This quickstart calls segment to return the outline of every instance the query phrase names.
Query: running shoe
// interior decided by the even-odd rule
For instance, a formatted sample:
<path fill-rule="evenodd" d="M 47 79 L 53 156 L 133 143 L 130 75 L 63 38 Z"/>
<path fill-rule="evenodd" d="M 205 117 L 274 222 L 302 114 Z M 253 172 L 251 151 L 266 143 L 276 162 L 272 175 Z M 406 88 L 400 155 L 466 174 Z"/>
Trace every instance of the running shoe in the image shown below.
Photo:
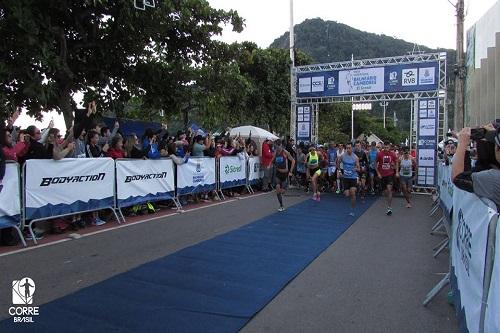
<path fill-rule="evenodd" d="M 392 214 L 392 209 L 391 208 L 387 208 L 387 210 L 386 214 L 389 216 L 393 215 Z"/>
<path fill-rule="evenodd" d="M 411 203 L 407 203 L 406 208 L 412 208 L 412 207 Z"/>
<path fill-rule="evenodd" d="M 337 189 L 336 194 L 340 194 L 340 189 Z"/>
<path fill-rule="evenodd" d="M 313 194 L 312 200 L 317 201 L 317 195 L 315 194 Z"/>
<path fill-rule="evenodd" d="M 350 212 L 349 215 L 349 216 L 354 217 L 355 216 L 354 212 Z"/>
<path fill-rule="evenodd" d="M 320 202 L 321 200 L 321 199 L 320 195 L 317 195 L 317 197 L 316 201 Z"/>
<path fill-rule="evenodd" d="M 283 207 L 279 207 L 278 210 L 280 212 L 282 212 L 286 209 Z"/>

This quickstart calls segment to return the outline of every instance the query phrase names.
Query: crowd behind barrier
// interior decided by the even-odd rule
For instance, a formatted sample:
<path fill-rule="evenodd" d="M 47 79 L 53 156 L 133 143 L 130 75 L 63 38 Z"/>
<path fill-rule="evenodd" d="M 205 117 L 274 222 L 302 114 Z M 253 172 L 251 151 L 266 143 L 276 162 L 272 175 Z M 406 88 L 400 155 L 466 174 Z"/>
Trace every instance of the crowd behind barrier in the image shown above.
<path fill-rule="evenodd" d="M 58 161 L 50 160 L 28 160 L 24 166 L 24 185 L 21 193 L 19 165 L 14 162 L 7 164 L 7 176 L 0 191 L 1 206 L 0 211 L 0 228 L 15 227 L 24 243 L 21 231 L 27 225 L 35 243 L 33 224 L 42 220 L 111 208 L 120 223 L 119 213 L 124 221 L 121 209 L 127 207 L 143 203 L 164 200 L 173 200 L 178 209 L 182 208 L 178 198 L 183 195 L 216 191 L 237 187 L 255 185 L 262 177 L 262 172 L 254 169 L 258 166 L 258 158 L 222 157 L 218 159 L 205 157 L 194 157 L 188 159 L 186 163 L 177 166 L 170 158 L 138 160 L 102 158 L 96 159 L 87 159 L 69 158 Z M 254 168 L 250 172 L 249 164 Z"/>
<path fill-rule="evenodd" d="M 451 224 L 451 237 L 449 243 L 451 255 L 451 275 L 450 279 L 454 303 L 461 332 L 484 332 L 489 333 L 500 332 L 500 232 L 499 214 L 495 204 L 490 200 L 462 190 L 453 185 L 451 178 L 451 165 L 438 164 L 438 182 L 439 200 L 445 216 Z M 499 252 L 495 254 L 495 249 Z"/>

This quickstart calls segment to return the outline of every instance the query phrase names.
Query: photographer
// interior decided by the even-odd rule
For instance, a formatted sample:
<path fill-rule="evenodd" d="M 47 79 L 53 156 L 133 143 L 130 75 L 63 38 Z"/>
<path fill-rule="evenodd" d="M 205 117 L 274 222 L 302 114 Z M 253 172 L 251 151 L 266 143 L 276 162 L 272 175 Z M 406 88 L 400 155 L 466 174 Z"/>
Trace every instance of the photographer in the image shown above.
<path fill-rule="evenodd" d="M 486 197 L 494 202 L 500 208 L 500 128 L 495 130 L 493 126 L 490 125 L 484 128 L 472 130 L 466 126 L 458 135 L 459 141 L 452 167 L 452 180 L 457 187 L 461 189 L 475 194 L 481 197 Z M 478 141 L 478 163 L 481 161 L 481 167 L 472 172 L 464 171 L 466 149 L 470 144 L 471 139 Z M 487 144 L 494 145 L 494 151 L 486 151 L 487 155 L 482 157 L 479 147 Z M 490 164 L 486 166 L 485 162 Z"/>

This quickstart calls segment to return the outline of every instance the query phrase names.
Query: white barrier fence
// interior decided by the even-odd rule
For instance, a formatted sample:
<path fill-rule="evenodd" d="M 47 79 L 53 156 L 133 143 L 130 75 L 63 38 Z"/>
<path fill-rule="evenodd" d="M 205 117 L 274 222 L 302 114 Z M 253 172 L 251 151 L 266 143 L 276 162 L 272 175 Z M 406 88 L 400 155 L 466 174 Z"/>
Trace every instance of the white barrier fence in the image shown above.
<path fill-rule="evenodd" d="M 457 315 L 461 327 L 470 332 L 500 332 L 500 250 L 495 256 L 495 250 L 500 248 L 500 239 L 498 221 L 499 216 L 494 203 L 487 199 L 481 199 L 474 194 L 460 190 L 451 183 L 451 166 L 440 165 L 438 169 L 439 186 L 439 199 L 445 215 L 452 211 L 451 224 L 452 233 L 450 239 L 451 261 L 451 283 Z"/>
<path fill-rule="evenodd" d="M 7 163 L 6 174 L 0 187 L 0 228 L 16 227 L 24 244 L 21 232 L 26 220 L 30 220 L 28 228 L 36 244 L 36 239 L 32 228 L 34 223 L 41 220 L 105 209 L 111 209 L 119 223 L 120 221 L 117 211 L 124 207 L 159 200 L 173 199 L 179 209 L 181 208 L 178 197 L 184 195 L 221 190 L 238 186 L 249 186 L 250 182 L 248 175 L 252 175 L 252 182 L 262 177 L 261 172 L 249 172 L 249 163 L 254 167 L 258 164 L 258 158 L 244 159 L 237 157 L 224 157 L 219 160 L 212 158 L 189 158 L 186 164 L 175 165 L 171 159 L 149 160 L 138 160 L 120 159 L 115 161 L 109 158 L 48 160 L 28 160 L 24 166 L 24 186 L 21 199 L 20 172 L 17 163 Z"/>

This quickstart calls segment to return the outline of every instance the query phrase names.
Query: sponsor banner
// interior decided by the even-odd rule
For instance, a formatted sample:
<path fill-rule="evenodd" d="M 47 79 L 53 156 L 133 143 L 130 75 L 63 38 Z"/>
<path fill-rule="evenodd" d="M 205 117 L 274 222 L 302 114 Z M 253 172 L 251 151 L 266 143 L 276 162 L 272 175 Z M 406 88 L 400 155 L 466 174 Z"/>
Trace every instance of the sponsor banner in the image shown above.
<path fill-rule="evenodd" d="M 17 163 L 6 163 L 6 168 L 4 177 L 0 182 L 0 228 L 7 227 L 19 224 L 20 221 L 21 211 L 20 199 L 19 168 Z"/>
<path fill-rule="evenodd" d="M 419 63 L 391 65 L 376 67 L 355 68 L 348 70 L 344 69 L 340 70 L 322 71 L 310 73 L 297 73 L 297 97 L 330 97 L 346 95 L 355 95 L 371 93 L 393 93 L 437 90 L 439 86 L 439 65 L 437 61 Z"/>
<path fill-rule="evenodd" d="M 486 310 L 484 329 L 484 333 L 495 333 L 500 332 L 500 264 L 500 218 L 497 223 L 496 233 L 495 258 L 492 275 Z"/>
<path fill-rule="evenodd" d="M 224 189 L 244 185 L 246 184 L 246 159 L 241 159 L 237 156 L 227 156 L 219 158 L 219 175 L 220 189 Z"/>
<path fill-rule="evenodd" d="M 175 190 L 175 182 L 173 161 L 169 159 L 161 159 L 159 160 L 116 160 L 116 181 L 117 203 L 118 207 L 125 207 L 151 201 L 169 199 L 173 198 Z"/>
<path fill-rule="evenodd" d="M 438 110 L 439 106 L 438 99 L 419 99 L 416 103 L 418 109 L 416 113 L 418 121 L 417 136 L 417 164 L 418 168 L 417 185 L 423 187 L 435 187 L 437 185 L 437 144 L 438 134 L 437 130 L 438 124 Z"/>
<path fill-rule="evenodd" d="M 452 278 L 455 298 L 457 297 L 455 305 L 459 314 L 459 321 L 466 324 L 469 332 L 478 332 L 479 328 L 482 299 L 485 264 L 489 223 L 496 212 L 483 203 L 477 196 L 471 193 L 455 188 L 453 199 L 453 219 L 451 245 L 451 255 L 452 271 L 454 275 Z M 465 319 L 460 317 L 465 315 Z"/>
<path fill-rule="evenodd" d="M 340 71 L 339 74 L 339 95 L 379 92 L 384 92 L 384 67 L 375 67 L 377 68 L 356 69 Z"/>
<path fill-rule="evenodd" d="M 438 178 L 439 196 L 441 204 L 441 207 L 445 210 L 446 214 L 444 215 L 448 218 L 452 218 L 450 216 L 453 206 L 453 199 L 454 185 L 451 180 L 451 166 L 447 166 L 443 163 L 439 163 L 438 168 Z"/>
<path fill-rule="evenodd" d="M 216 189 L 216 177 L 215 158 L 189 158 L 187 163 L 177 166 L 177 195 L 183 195 L 187 194 L 211 191 Z"/>
<path fill-rule="evenodd" d="M 50 160 L 28 160 L 25 164 L 25 181 L 26 219 L 34 219 L 100 209 L 114 206 L 114 193 L 115 171 L 114 161 L 110 158 L 91 158 L 87 159 L 67 158 L 58 161 Z"/>
<path fill-rule="evenodd" d="M 259 182 L 264 176 L 264 172 L 261 167 L 260 157 L 250 157 L 248 162 L 249 164 L 248 171 L 248 175 L 249 185 L 253 185 Z"/>
<path fill-rule="evenodd" d="M 312 107 L 310 104 L 300 104 L 296 106 L 296 137 L 297 141 L 311 142 L 311 129 Z"/>

